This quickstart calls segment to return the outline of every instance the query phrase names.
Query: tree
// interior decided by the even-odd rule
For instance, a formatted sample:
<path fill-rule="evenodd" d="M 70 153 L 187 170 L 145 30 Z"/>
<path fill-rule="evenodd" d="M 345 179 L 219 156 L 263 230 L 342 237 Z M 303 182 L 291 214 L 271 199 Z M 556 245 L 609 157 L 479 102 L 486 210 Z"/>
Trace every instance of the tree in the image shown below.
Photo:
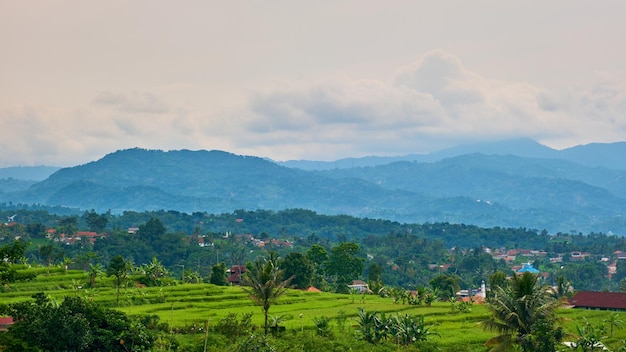
<path fill-rule="evenodd" d="M 433 288 L 438 290 L 440 299 L 446 301 L 451 298 L 456 297 L 456 292 L 460 291 L 460 286 L 458 276 L 454 275 L 441 274 L 431 280 L 430 284 Z"/>
<path fill-rule="evenodd" d="M 95 288 L 96 278 L 103 273 L 104 273 L 104 269 L 101 263 L 91 264 L 90 262 L 89 267 L 88 275 L 89 277 L 89 284 L 90 288 Z"/>
<path fill-rule="evenodd" d="M 555 351 L 555 347 L 563 337 L 563 332 L 561 328 L 555 328 L 556 319 L 555 310 L 561 302 L 552 297 L 549 286 L 545 285 L 539 285 L 537 276 L 526 271 L 523 275 L 513 276 L 508 287 L 496 286 L 494 296 L 488 300 L 488 308 L 492 314 L 492 318 L 482 323 L 485 330 L 498 332 L 499 335 L 488 340 L 485 345 L 492 348 L 491 351 L 501 351 L 510 350 L 514 345 L 518 345 L 525 351 Z"/>
<path fill-rule="evenodd" d="M 267 336 L 268 329 L 268 314 L 270 306 L 278 300 L 286 291 L 291 278 L 283 280 L 284 270 L 279 269 L 279 257 L 272 251 L 267 257 L 261 258 L 254 262 L 251 268 L 243 276 L 243 281 L 246 286 L 242 288 L 250 295 L 250 298 L 263 308 L 264 316 L 264 331 Z"/>
<path fill-rule="evenodd" d="M 209 280 L 210 283 L 220 286 L 224 286 L 227 284 L 226 275 L 226 268 L 225 263 L 221 262 L 221 263 L 216 264 L 211 267 L 211 272 Z"/>
<path fill-rule="evenodd" d="M 608 324 L 610 328 L 610 336 L 613 337 L 614 329 L 614 328 L 621 329 L 622 329 L 624 321 L 620 319 L 620 314 L 616 313 L 614 313 L 608 318 L 603 320 L 603 322 Z"/>
<path fill-rule="evenodd" d="M 301 253 L 297 252 L 292 252 L 287 255 L 281 264 L 281 268 L 285 269 L 285 277 L 293 277 L 291 283 L 296 288 L 301 289 L 305 289 L 311 286 L 314 270 L 313 265 L 307 257 Z"/>
<path fill-rule="evenodd" d="M 360 247 L 355 242 L 342 242 L 337 246 L 332 248 L 327 267 L 327 274 L 335 277 L 336 291 L 339 293 L 348 293 L 349 291 L 348 285 L 355 279 L 359 278 L 363 270 L 364 264 L 364 259 L 358 256 L 359 255 Z"/>
<path fill-rule="evenodd" d="M 157 286 L 161 285 L 162 279 L 170 275 L 168 271 L 156 257 L 153 257 L 150 263 L 142 265 L 141 270 L 144 275 L 143 283 L 149 286 Z"/>
<path fill-rule="evenodd" d="M 110 214 L 110 211 L 105 214 L 97 214 L 93 208 L 90 212 L 85 211 L 82 218 L 86 221 L 90 231 L 101 233 L 107 225 Z"/>
<path fill-rule="evenodd" d="M 578 335 L 575 343 L 576 349 L 585 352 L 601 351 L 605 350 L 602 340 L 606 338 L 605 333 L 605 329 L 604 325 L 600 324 L 594 326 L 584 317 L 584 322 L 583 326 L 576 326 L 577 331 Z"/>
<path fill-rule="evenodd" d="M 77 230 L 78 217 L 76 216 L 67 216 L 62 218 L 61 218 L 58 223 L 59 224 L 58 233 L 63 233 L 70 236 L 76 234 Z"/>
<path fill-rule="evenodd" d="M 60 305 L 52 303 L 44 294 L 38 294 L 33 297 L 35 301 L 16 303 L 9 306 L 10 314 L 17 318 L 13 326 L 6 332 L 0 335 L 0 343 L 9 351 L 113 351 L 150 350 L 156 338 L 155 334 L 138 321 L 133 321 L 122 312 L 111 309 L 104 308 L 95 303 L 87 301 L 79 297 L 66 297 Z"/>
<path fill-rule="evenodd" d="M 328 262 L 328 253 L 325 248 L 317 244 L 313 244 L 306 253 L 306 256 L 312 264 L 314 269 L 314 274 L 312 280 L 313 285 L 320 289 L 325 290 L 328 284 L 325 278 L 325 267 Z"/>
<path fill-rule="evenodd" d="M 129 262 L 122 257 L 120 254 L 112 258 L 107 269 L 106 273 L 108 277 L 114 276 L 116 279 L 117 294 L 116 297 L 116 304 L 119 304 L 120 286 L 121 288 L 122 282 L 126 279 L 131 266 Z"/>

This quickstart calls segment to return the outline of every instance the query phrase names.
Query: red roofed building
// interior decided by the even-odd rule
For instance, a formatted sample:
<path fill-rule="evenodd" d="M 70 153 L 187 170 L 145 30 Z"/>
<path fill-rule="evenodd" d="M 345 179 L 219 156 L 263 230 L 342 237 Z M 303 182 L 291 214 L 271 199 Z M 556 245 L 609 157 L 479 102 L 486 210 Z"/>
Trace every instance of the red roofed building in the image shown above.
<path fill-rule="evenodd" d="M 234 265 L 227 271 L 229 274 L 227 281 L 231 284 L 240 284 L 242 280 L 241 276 L 247 271 L 245 265 Z"/>
<path fill-rule="evenodd" d="M 12 317 L 0 317 L 0 332 L 7 331 L 7 330 L 14 322 Z"/>
<path fill-rule="evenodd" d="M 604 310 L 626 310 L 626 293 L 606 292 L 580 291 L 568 300 L 569 304 L 577 308 Z"/>

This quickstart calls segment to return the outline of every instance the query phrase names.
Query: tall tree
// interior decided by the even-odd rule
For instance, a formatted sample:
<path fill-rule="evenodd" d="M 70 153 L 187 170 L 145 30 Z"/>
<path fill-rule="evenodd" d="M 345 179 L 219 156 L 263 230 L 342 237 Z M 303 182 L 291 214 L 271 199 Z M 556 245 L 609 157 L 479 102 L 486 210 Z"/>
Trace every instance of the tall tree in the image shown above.
<path fill-rule="evenodd" d="M 101 233 L 107 225 L 110 212 L 103 214 L 97 214 L 93 208 L 90 212 L 85 211 L 82 218 L 86 221 L 90 231 Z"/>
<path fill-rule="evenodd" d="M 526 271 L 523 275 L 513 276 L 508 286 L 496 286 L 494 296 L 488 300 L 488 308 L 492 314 L 492 318 L 482 323 L 485 330 L 496 332 L 500 334 L 488 340 L 485 344 L 493 351 L 505 351 L 513 349 L 514 345 L 518 345 L 525 351 L 541 351 L 552 352 L 556 350 L 556 346 L 564 336 L 561 328 L 556 326 L 555 310 L 561 302 L 552 297 L 549 286 L 539 284 L 537 276 Z"/>
<path fill-rule="evenodd" d="M 364 264 L 364 258 L 359 256 L 360 248 L 355 242 L 341 242 L 338 246 L 331 248 L 331 251 L 327 267 L 327 274 L 333 276 L 335 279 L 336 291 L 340 293 L 349 293 L 348 285 L 354 280 L 359 278 L 363 270 Z"/>
<path fill-rule="evenodd" d="M 112 257 L 106 272 L 108 277 L 114 276 L 116 280 L 117 293 L 116 298 L 116 304 L 120 304 L 119 303 L 120 288 L 122 284 L 126 279 L 131 266 L 131 264 L 120 255 Z"/>
<path fill-rule="evenodd" d="M 285 272 L 285 277 L 293 277 L 291 283 L 295 288 L 304 289 L 308 288 L 311 284 L 314 272 L 313 265 L 307 257 L 301 253 L 297 252 L 292 252 L 287 255 L 281 265 Z"/>
<path fill-rule="evenodd" d="M 227 282 L 226 277 L 226 268 L 225 263 L 221 262 L 217 264 L 216 264 L 211 267 L 211 272 L 209 280 L 210 283 L 220 286 L 225 286 Z"/>
<path fill-rule="evenodd" d="M 244 289 L 250 296 L 252 300 L 262 307 L 264 314 L 264 331 L 267 336 L 268 330 L 268 314 L 270 306 L 276 302 L 287 290 L 291 277 L 283 281 L 284 271 L 279 266 L 279 258 L 274 252 L 270 252 L 267 257 L 261 258 L 254 262 L 250 270 L 243 275 Z"/>

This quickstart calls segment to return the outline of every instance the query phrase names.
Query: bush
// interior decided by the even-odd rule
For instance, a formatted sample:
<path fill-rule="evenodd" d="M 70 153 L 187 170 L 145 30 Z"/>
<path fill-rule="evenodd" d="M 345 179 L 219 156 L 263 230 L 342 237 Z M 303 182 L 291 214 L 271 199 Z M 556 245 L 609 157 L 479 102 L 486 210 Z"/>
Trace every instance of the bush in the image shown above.
<path fill-rule="evenodd" d="M 241 319 L 238 319 L 238 315 L 235 313 L 228 313 L 227 315 L 218 321 L 214 328 L 215 331 L 225 336 L 234 337 L 240 337 L 248 335 L 252 330 L 252 322 L 251 322 L 253 314 L 251 313 L 242 314 Z"/>

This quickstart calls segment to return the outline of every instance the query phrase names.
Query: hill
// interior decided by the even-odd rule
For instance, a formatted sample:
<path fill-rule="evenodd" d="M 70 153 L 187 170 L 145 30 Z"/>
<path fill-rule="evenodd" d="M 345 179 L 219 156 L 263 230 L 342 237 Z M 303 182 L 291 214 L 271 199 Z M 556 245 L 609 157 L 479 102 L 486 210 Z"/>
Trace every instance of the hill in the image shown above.
<path fill-rule="evenodd" d="M 61 206 L 119 213 L 128 210 L 174 210 L 184 212 L 230 213 L 237 209 L 256 210 L 310 209 L 321 214 L 341 214 L 411 223 L 442 222 L 470 224 L 487 227 L 521 227 L 562 231 L 603 232 L 626 233 L 626 222 L 622 215 L 626 210 L 626 171 L 615 168 L 587 166 L 564 159 L 547 158 L 562 153 L 523 139 L 509 145 L 503 144 L 492 150 L 513 151 L 524 146 L 529 153 L 541 156 L 536 158 L 508 154 L 466 154 L 431 162 L 399 161 L 373 166 L 314 171 L 285 167 L 260 157 L 236 155 L 222 151 L 168 151 L 136 149 L 120 150 L 91 163 L 59 170 L 43 181 L 32 184 L 26 189 L 9 190 L 0 196 L 4 202 Z M 571 159 L 582 158 L 588 148 L 568 151 Z M 619 144 L 613 146 L 593 146 L 605 153 L 625 147 Z M 600 156 L 594 159 L 604 163 L 620 159 Z"/>
<path fill-rule="evenodd" d="M 426 154 L 412 154 L 401 156 L 382 157 L 378 156 L 369 156 L 358 158 L 347 158 L 334 161 L 323 161 L 291 160 L 277 163 L 283 166 L 308 170 L 321 170 L 344 169 L 357 167 L 378 166 L 400 161 L 429 162 L 436 162 L 448 158 L 476 153 L 488 155 L 510 155 L 524 157 L 547 159 L 559 159 L 586 166 L 614 169 L 623 169 L 626 164 L 626 142 L 612 143 L 595 143 L 577 146 L 561 150 L 553 149 L 528 138 L 462 145 Z"/>

